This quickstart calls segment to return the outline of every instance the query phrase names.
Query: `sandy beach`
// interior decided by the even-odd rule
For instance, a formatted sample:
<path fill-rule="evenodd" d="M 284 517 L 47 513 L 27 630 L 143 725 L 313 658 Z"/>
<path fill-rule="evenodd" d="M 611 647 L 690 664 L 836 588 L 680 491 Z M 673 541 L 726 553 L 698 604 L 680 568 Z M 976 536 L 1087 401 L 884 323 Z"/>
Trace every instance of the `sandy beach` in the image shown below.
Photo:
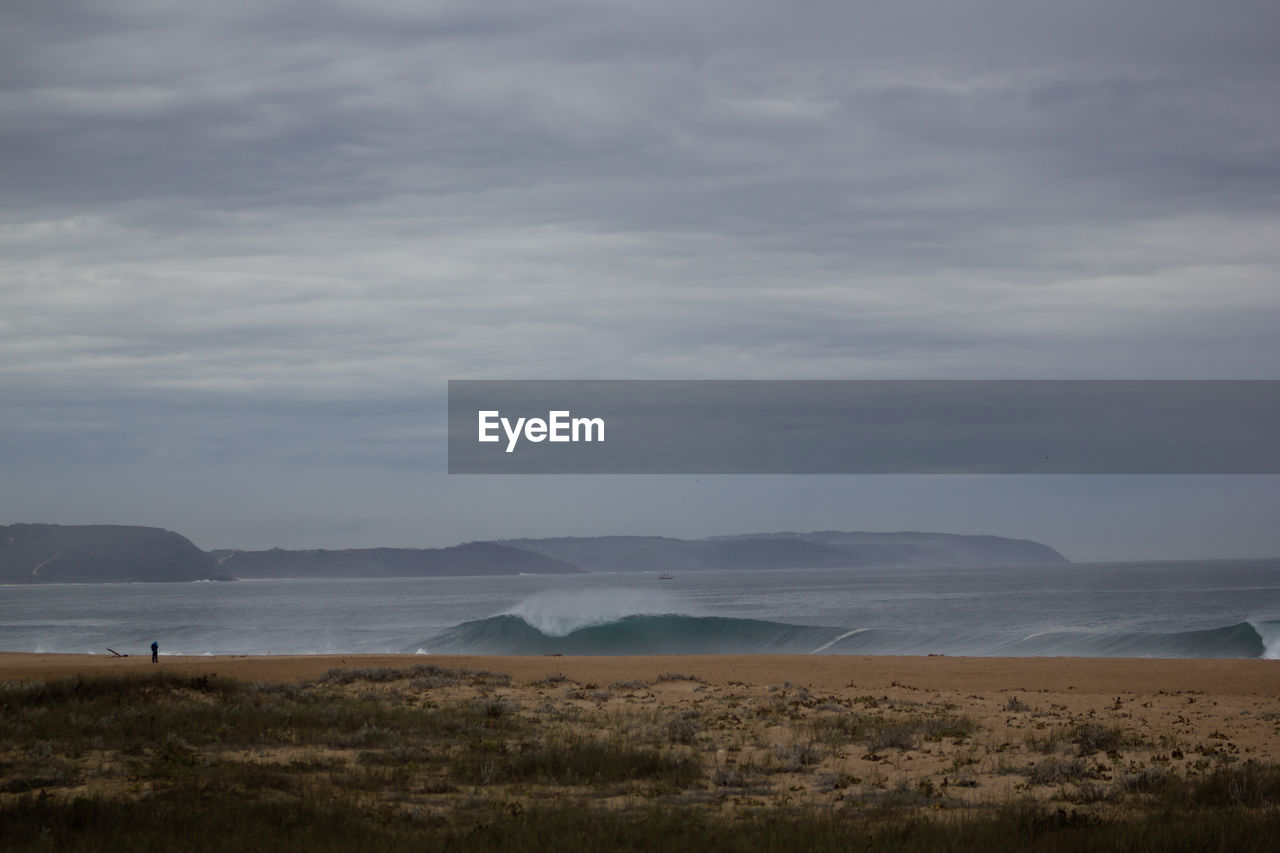
<path fill-rule="evenodd" d="M 157 665 L 144 653 L 119 658 L 108 655 L 0 653 L 0 681 L 24 681 L 156 669 L 257 681 L 290 682 L 311 679 L 332 668 L 381 667 L 399 668 L 428 662 L 447 667 L 466 667 L 506 673 L 519 683 L 532 681 L 557 672 L 580 681 L 612 682 L 654 678 L 669 671 L 692 671 L 714 685 L 738 681 L 761 687 L 790 681 L 810 689 L 837 690 L 849 687 L 888 689 L 896 683 L 933 691 L 1036 691 L 1075 696 L 1112 696 L 1118 693 L 1158 693 L 1197 692 L 1221 697 L 1280 698 L 1280 661 L 1229 659 L 1028 658 L 996 658 L 788 655 L 606 656 L 595 657 L 517 656 L 366 655 L 212 656 L 175 657 L 162 655 Z"/>

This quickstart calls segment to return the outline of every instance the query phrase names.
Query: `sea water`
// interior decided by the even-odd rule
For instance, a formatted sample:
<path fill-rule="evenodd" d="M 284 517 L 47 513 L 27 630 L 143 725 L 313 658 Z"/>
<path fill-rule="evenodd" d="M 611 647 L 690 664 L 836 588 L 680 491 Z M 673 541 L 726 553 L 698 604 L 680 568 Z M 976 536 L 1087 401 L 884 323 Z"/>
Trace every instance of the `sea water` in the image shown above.
<path fill-rule="evenodd" d="M 0 651 L 146 654 L 153 639 L 165 654 L 438 653 L 605 654 L 753 653 L 1023 655 L 1280 658 L 1280 560 L 1217 560 L 1186 562 L 1105 563 L 1030 567 L 886 568 L 687 572 L 661 580 L 661 565 L 645 573 L 345 580 L 276 580 L 171 584 L 72 584 L 0 587 Z"/>

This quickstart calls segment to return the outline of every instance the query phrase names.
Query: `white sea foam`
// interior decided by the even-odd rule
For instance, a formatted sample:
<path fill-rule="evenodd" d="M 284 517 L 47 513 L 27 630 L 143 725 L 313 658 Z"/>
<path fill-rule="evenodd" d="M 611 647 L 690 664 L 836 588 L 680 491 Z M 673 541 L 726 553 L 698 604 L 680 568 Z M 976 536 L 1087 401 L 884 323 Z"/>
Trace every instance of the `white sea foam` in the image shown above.
<path fill-rule="evenodd" d="M 1280 660 L 1280 621 L 1274 620 L 1251 620 L 1249 623 L 1259 635 L 1263 644 L 1263 659 Z"/>
<path fill-rule="evenodd" d="M 818 654 L 830 648 L 837 643 L 847 638 L 866 631 L 870 629 L 864 628 L 857 628 L 843 633 L 826 643 L 813 650 L 812 654 Z"/>

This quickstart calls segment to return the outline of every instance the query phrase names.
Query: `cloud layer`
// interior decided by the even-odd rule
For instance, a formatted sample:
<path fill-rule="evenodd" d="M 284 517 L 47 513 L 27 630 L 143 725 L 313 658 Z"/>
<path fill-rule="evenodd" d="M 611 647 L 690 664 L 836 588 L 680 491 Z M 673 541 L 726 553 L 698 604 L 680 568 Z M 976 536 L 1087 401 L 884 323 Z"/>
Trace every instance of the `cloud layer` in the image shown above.
<path fill-rule="evenodd" d="M 590 3 L 228 2 L 202 9 L 138 0 L 47 3 L 9 2 L 0 43 L 0 413 L 0 452 L 24 489 L 66 464 L 103 484 L 107 464 L 128 464 L 145 485 L 165 458 L 212 469 L 234 463 L 286 477 L 319 462 L 349 470 L 443 470 L 443 388 L 446 378 L 1276 378 L 1280 319 L 1280 13 L 1270 4 L 1070 3 Z M 24 517 L 31 505 L 11 493 L 1 510 Z"/>

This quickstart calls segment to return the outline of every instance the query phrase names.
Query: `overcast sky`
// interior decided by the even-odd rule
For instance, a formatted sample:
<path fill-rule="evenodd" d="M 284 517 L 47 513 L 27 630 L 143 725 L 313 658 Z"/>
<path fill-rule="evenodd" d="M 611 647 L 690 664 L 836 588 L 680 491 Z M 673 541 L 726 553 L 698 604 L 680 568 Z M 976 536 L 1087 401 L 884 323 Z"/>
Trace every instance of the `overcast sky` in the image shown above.
<path fill-rule="evenodd" d="M 135 523 L 175 528 L 203 547 L 446 545 L 474 538 L 611 533 L 705 535 L 763 529 L 929 529 L 1035 537 L 1077 558 L 1280 554 L 1280 478 L 469 477 L 445 476 L 445 381 L 451 378 L 1280 378 L 1280 7 L 1270 0 L 1214 2 L 735 2 L 433 2 L 385 0 L 176 4 L 144 0 L 4 0 L 0 45 L 0 522 Z"/>

